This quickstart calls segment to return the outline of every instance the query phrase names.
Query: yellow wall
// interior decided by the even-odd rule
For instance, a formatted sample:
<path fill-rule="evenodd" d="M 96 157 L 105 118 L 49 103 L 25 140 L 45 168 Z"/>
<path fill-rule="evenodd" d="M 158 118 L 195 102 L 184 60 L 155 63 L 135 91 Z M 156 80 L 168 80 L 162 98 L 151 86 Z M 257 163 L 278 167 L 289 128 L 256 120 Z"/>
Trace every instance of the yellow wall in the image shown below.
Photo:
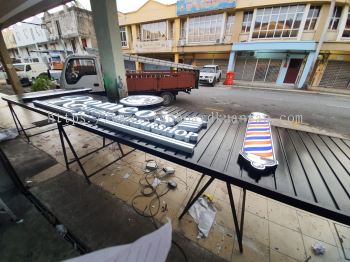
<path fill-rule="evenodd" d="M 127 13 L 123 13 L 119 12 L 118 15 L 119 23 L 121 26 L 124 25 L 136 24 L 150 22 L 154 21 L 161 20 L 173 19 L 177 17 L 176 12 L 176 4 L 165 5 L 153 0 L 150 0 L 137 10 L 133 12 Z M 129 0 L 134 1 L 136 0 Z"/>
<path fill-rule="evenodd" d="M 321 53 L 323 51 L 331 50 L 336 53 L 338 51 L 346 51 L 350 53 L 350 43 L 346 42 L 328 42 L 324 43 L 321 49 Z"/>

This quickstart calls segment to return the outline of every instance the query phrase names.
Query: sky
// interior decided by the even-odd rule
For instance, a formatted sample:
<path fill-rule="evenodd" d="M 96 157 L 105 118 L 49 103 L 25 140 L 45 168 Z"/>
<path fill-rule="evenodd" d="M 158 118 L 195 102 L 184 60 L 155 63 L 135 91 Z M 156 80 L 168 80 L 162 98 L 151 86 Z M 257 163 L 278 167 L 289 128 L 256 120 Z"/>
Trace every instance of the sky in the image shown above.
<path fill-rule="evenodd" d="M 148 1 L 149 0 L 116 0 L 117 3 L 117 7 L 118 11 L 123 12 L 129 12 L 134 11 L 141 7 L 142 5 Z M 90 10 L 91 10 L 90 1 L 91 0 L 78 0 L 78 1 L 85 9 Z M 176 0 L 155 0 L 157 1 L 166 4 L 171 4 L 176 3 Z M 50 10 L 49 9 L 49 13 L 53 13 L 59 11 L 63 9 L 62 6 L 59 6 Z M 24 20 L 26 22 L 31 22 L 33 18 L 29 18 Z M 42 17 L 43 13 L 37 15 L 38 17 Z"/>
<path fill-rule="evenodd" d="M 129 12 L 137 10 L 140 7 L 146 2 L 148 1 L 146 0 L 116 0 L 117 4 L 118 11 L 125 12 Z M 90 5 L 90 0 L 79 0 L 79 1 L 86 9 L 91 10 Z M 171 4 L 176 2 L 176 0 L 158 0 L 159 2 L 167 4 Z"/>

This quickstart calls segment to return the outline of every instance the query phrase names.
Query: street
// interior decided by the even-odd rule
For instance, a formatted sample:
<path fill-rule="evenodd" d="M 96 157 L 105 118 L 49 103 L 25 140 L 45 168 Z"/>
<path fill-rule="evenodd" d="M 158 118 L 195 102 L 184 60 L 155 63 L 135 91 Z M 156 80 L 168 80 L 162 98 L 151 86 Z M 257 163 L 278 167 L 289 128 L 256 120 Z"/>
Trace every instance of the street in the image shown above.
<path fill-rule="evenodd" d="M 324 94 L 295 92 L 271 90 L 253 89 L 238 87 L 227 88 L 220 83 L 214 87 L 200 86 L 199 90 L 193 90 L 191 94 L 180 93 L 177 98 L 175 105 L 190 110 L 211 113 L 215 113 L 238 116 L 242 114 L 247 115 L 254 111 L 264 112 L 272 118 L 286 120 L 295 121 L 299 121 L 302 115 L 302 124 L 329 132 L 345 136 L 350 137 L 350 97 Z"/>
<path fill-rule="evenodd" d="M 174 105 L 188 110 L 201 112 L 218 114 L 233 117 L 246 116 L 255 111 L 266 113 L 277 122 L 283 122 L 284 126 L 295 128 L 295 122 L 301 123 L 303 127 L 315 128 L 309 131 L 315 132 L 322 131 L 324 134 L 345 136 L 350 138 L 350 96 L 312 93 L 308 92 L 282 91 L 276 90 L 256 89 L 237 87 L 227 88 L 220 83 L 213 87 L 202 86 L 197 90 L 193 90 L 191 94 L 179 93 Z M 10 85 L 1 85 L 0 92 L 6 94 L 12 94 L 13 92 Z"/>

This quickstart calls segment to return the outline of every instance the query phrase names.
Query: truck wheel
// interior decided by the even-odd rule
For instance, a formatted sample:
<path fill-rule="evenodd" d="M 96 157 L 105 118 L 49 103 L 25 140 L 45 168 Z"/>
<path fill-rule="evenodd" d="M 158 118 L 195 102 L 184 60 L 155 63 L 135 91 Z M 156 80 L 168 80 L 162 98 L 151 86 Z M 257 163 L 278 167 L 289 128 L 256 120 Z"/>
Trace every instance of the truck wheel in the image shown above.
<path fill-rule="evenodd" d="M 214 87 L 216 83 L 216 78 L 214 78 L 212 83 L 211 84 L 212 87 Z"/>
<path fill-rule="evenodd" d="M 164 92 L 159 95 L 164 99 L 163 104 L 165 106 L 169 106 L 174 100 L 174 95 L 170 92 Z"/>

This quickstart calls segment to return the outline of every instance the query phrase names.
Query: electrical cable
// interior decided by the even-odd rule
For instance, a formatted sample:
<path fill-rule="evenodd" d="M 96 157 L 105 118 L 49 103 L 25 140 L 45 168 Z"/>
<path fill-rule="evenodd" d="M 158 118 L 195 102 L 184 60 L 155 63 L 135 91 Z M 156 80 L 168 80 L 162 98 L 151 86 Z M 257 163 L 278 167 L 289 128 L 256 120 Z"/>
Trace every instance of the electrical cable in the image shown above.
<path fill-rule="evenodd" d="M 153 187 L 149 180 L 151 178 L 155 179 L 159 177 L 158 170 L 158 166 L 157 168 L 146 173 L 145 177 L 140 179 L 139 183 L 141 186 L 141 194 L 135 196 L 131 201 L 132 207 L 136 213 L 142 216 L 147 218 L 151 218 L 154 225 L 155 229 L 159 229 L 154 218 L 159 212 L 161 204 L 160 198 L 165 195 L 170 191 L 169 187 L 165 191 L 160 194 L 157 191 L 157 187 Z M 154 196 L 150 201 L 149 204 L 145 207 L 143 211 L 138 210 L 135 205 L 135 200 L 146 197 L 150 197 Z M 185 252 L 179 244 L 172 240 L 172 244 L 177 247 L 183 256 L 186 262 L 188 262 L 187 256 Z M 155 200 L 157 204 L 157 208 L 153 214 L 152 210 L 153 206 L 154 208 Z M 147 209 L 148 209 L 149 214 L 146 213 Z M 185 183 L 185 184 L 187 188 L 187 183 Z M 147 162 L 151 160 L 146 160 Z M 142 183 L 144 181 L 147 183 Z M 181 181 L 184 182 L 186 181 Z"/>

